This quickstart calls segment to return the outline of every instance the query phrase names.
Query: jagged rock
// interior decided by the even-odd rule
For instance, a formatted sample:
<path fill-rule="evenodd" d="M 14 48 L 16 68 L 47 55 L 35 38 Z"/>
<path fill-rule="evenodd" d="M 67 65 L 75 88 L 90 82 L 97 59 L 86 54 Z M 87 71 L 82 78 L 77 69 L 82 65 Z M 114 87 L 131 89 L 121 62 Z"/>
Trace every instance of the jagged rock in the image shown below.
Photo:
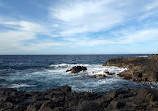
<path fill-rule="evenodd" d="M 158 81 L 158 56 L 156 55 L 152 55 L 154 56 L 144 57 L 134 57 L 122 58 L 118 58 L 112 59 L 103 64 L 103 66 L 115 66 L 119 67 L 128 68 L 128 71 L 125 71 L 119 74 L 119 76 L 124 78 L 125 79 L 131 79 L 138 82 L 142 81 L 153 82 Z"/>
<path fill-rule="evenodd" d="M 124 102 L 114 101 L 116 100 L 112 101 L 111 100 L 110 107 L 115 108 L 121 108 L 125 106 L 125 103 Z"/>
<path fill-rule="evenodd" d="M 96 103 L 91 101 L 84 101 L 80 104 L 79 104 L 76 111 L 104 111 L 104 109 Z"/>
<path fill-rule="evenodd" d="M 128 110 L 129 111 L 134 110 L 132 111 L 139 110 L 149 110 L 147 111 L 153 110 L 157 110 L 158 108 L 158 89 L 154 88 L 150 88 L 146 89 L 145 88 L 131 89 L 120 89 L 111 91 L 101 95 L 93 92 L 81 92 L 79 93 L 73 92 L 69 86 L 65 86 L 54 89 L 50 89 L 39 92 L 32 92 L 18 91 L 14 89 L 10 89 L 4 88 L 6 89 L 0 89 L 0 100 L 1 98 L 0 105 L 0 111 L 111 111 L 115 110 L 120 111 L 124 111 Z M 36 100 L 33 99 L 36 98 Z M 8 98 L 6 99 L 3 98 Z"/>
<path fill-rule="evenodd" d="M 108 75 L 114 75 L 116 73 L 112 73 L 108 71 L 104 71 L 104 73 L 106 73 Z"/>
<path fill-rule="evenodd" d="M 133 76 L 132 72 L 128 70 L 129 71 L 124 71 L 118 74 L 119 76 L 125 79 L 129 80 L 133 78 Z"/>
<path fill-rule="evenodd" d="M 26 111 L 34 111 L 39 110 L 42 105 L 44 102 L 45 101 L 38 101 L 33 104 L 31 104 L 27 107 Z"/>
<path fill-rule="evenodd" d="M 102 74 L 99 74 L 91 76 L 92 77 L 101 79 L 106 77 L 107 76 Z"/>
<path fill-rule="evenodd" d="M 72 71 L 70 72 L 72 73 L 80 73 L 78 72 L 87 70 L 87 68 L 83 66 L 76 66 L 72 67 L 70 70 L 66 70 L 66 72 Z"/>

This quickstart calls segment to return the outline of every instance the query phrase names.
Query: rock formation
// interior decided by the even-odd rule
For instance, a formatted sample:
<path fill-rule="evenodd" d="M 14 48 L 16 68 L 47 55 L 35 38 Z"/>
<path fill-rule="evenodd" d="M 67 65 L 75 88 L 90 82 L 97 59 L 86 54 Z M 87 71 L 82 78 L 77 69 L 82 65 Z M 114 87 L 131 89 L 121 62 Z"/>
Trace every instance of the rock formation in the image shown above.
<path fill-rule="evenodd" d="M 102 74 L 99 74 L 95 75 L 90 76 L 94 78 L 102 79 L 106 77 L 106 75 Z"/>
<path fill-rule="evenodd" d="M 72 73 L 80 73 L 78 72 L 87 70 L 87 68 L 83 66 L 75 66 L 73 67 L 69 70 L 65 71 L 68 72 L 70 71 Z"/>
<path fill-rule="evenodd" d="M 115 111 L 113 110 L 120 111 L 133 111 L 137 110 L 148 111 L 153 111 L 158 109 L 158 89 L 126 89 L 122 90 L 120 89 L 111 91 L 104 94 L 99 94 L 91 92 L 83 92 L 77 93 L 70 90 L 72 89 L 68 86 L 64 86 L 56 89 L 49 89 L 44 91 L 38 92 L 32 92 L 18 91 L 15 89 L 10 89 L 4 88 L 6 89 L 0 89 L 0 111 Z"/>
<path fill-rule="evenodd" d="M 128 70 L 123 72 L 119 74 L 119 76 L 124 78 L 125 79 L 131 79 L 135 81 L 144 81 L 153 82 L 158 81 L 158 56 L 156 55 L 152 55 L 154 56 L 144 57 L 134 57 L 122 58 L 118 58 L 112 59 L 103 64 L 103 66 L 114 66 L 128 68 Z"/>

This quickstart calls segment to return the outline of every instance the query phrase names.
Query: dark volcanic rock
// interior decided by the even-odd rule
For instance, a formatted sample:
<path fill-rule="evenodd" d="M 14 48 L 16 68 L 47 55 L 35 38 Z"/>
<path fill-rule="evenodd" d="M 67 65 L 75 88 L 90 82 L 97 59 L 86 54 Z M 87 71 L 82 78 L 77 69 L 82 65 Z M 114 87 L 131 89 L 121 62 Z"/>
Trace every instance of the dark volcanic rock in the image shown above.
<path fill-rule="evenodd" d="M 80 104 L 79 104 L 76 111 L 104 111 L 103 107 L 98 105 L 96 102 L 90 101 L 84 101 Z"/>
<path fill-rule="evenodd" d="M 0 111 L 111 111 L 115 110 L 120 111 L 132 111 L 139 110 L 146 111 L 154 110 L 156 111 L 158 108 L 158 89 L 142 89 L 144 88 L 138 89 L 133 89 L 115 90 L 108 92 L 103 95 L 97 94 L 98 93 L 82 92 L 78 93 L 74 92 L 72 92 L 70 87 L 68 86 L 64 86 L 56 89 L 50 89 L 40 92 L 32 92 L 18 91 L 14 89 L 10 89 L 4 88 L 6 89 L 0 89 Z"/>
<path fill-rule="evenodd" d="M 102 79 L 106 77 L 106 75 L 102 74 L 99 74 L 91 76 L 92 77 Z"/>
<path fill-rule="evenodd" d="M 80 73 L 78 72 L 87 70 L 87 68 L 83 66 L 75 66 L 73 67 L 72 68 L 72 69 L 65 71 L 67 72 L 71 71 L 71 73 Z"/>
<path fill-rule="evenodd" d="M 106 73 L 108 75 L 114 75 L 116 73 L 112 73 L 108 71 L 104 71 L 104 73 Z"/>
<path fill-rule="evenodd" d="M 112 66 L 123 67 L 128 68 L 128 71 L 125 71 L 119 74 L 119 76 L 124 78 L 125 79 L 132 79 L 132 80 L 140 82 L 141 81 L 153 82 L 158 81 L 158 56 L 156 55 L 152 55 L 154 56 L 144 57 L 136 57 L 120 58 L 112 59 L 103 64 L 103 66 Z"/>

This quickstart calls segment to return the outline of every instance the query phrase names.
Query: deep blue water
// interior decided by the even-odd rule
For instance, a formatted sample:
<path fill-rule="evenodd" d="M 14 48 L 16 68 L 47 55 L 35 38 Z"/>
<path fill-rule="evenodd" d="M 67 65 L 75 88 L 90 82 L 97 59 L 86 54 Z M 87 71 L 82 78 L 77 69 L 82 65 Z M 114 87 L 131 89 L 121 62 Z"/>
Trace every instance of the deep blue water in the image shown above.
<path fill-rule="evenodd" d="M 144 87 L 157 87 L 157 83 L 149 83 L 151 84 L 145 83 L 136 83 L 132 81 L 130 81 L 124 80 L 116 76 L 111 78 L 99 79 L 93 78 L 81 73 L 79 74 L 71 74 L 64 72 L 68 69 L 76 65 L 81 65 L 86 66 L 88 69 L 87 75 L 88 74 L 95 71 L 100 71 L 100 72 L 104 70 L 104 66 L 100 66 L 105 62 L 110 59 L 121 57 L 131 57 L 144 56 L 148 56 L 148 54 L 136 54 L 134 55 L 1 55 L 0 58 L 0 86 L 1 88 L 6 87 L 8 87 L 20 89 L 24 90 L 29 91 L 37 90 L 38 91 L 50 88 L 54 88 L 65 85 L 68 85 L 72 87 L 74 91 L 89 91 L 102 92 L 112 90 L 118 88 L 123 88 Z M 112 69 L 108 68 L 108 69 L 113 70 L 118 70 L 116 69 Z"/>
<path fill-rule="evenodd" d="M 133 54 L 129 55 L 125 54 L 126 55 L 121 54 L 123 55 L 0 55 L 0 69 L 13 69 L 17 70 L 32 69 L 41 68 L 45 68 L 52 64 L 60 64 L 64 63 L 69 64 L 103 64 L 105 62 L 110 59 L 122 57 L 130 57 L 145 56 L 149 54 Z"/>

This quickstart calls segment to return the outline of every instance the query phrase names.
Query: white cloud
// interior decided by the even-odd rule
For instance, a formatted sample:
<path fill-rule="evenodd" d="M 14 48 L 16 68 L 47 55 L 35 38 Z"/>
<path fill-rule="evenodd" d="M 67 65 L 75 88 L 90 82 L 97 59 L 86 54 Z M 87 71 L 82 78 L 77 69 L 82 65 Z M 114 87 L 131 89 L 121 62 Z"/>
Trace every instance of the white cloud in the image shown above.
<path fill-rule="evenodd" d="M 18 20 L 20 21 L 15 20 L 13 21 L 9 19 L 4 17 L 0 17 L 0 25 L 2 25 L 8 28 L 10 28 L 11 31 L 12 29 L 18 31 L 23 31 L 31 33 L 40 34 L 46 35 L 52 37 L 57 37 L 60 35 L 56 34 L 56 29 L 58 26 L 58 24 L 55 24 L 51 25 L 48 23 L 40 23 L 32 22 L 24 20 Z"/>
<path fill-rule="evenodd" d="M 148 10 L 158 9 L 158 0 L 153 0 L 148 4 L 146 5 L 145 9 Z"/>
<path fill-rule="evenodd" d="M 118 26 L 128 25 L 128 23 L 139 22 L 143 20 L 152 16 L 157 16 L 158 10 L 157 6 L 158 2 L 158 0 L 146 1 L 142 1 L 134 0 L 130 1 L 118 0 L 90 0 L 76 0 L 72 1 L 67 1 L 65 2 L 63 1 L 49 7 L 49 13 L 52 19 L 57 21 L 59 27 L 57 28 L 59 29 L 58 34 L 65 37 L 72 36 L 79 34 L 86 33 L 91 33 L 103 31 L 107 31 Z"/>
<path fill-rule="evenodd" d="M 158 16 L 157 12 L 158 14 L 158 0 L 151 0 L 150 2 L 144 5 L 143 14 L 139 16 L 141 17 L 138 18 L 139 21 L 146 19 L 151 18 L 155 16 Z"/>
<path fill-rule="evenodd" d="M 17 20 L 13 21 L 12 21 L 9 19 L 4 19 L 4 17 L 1 17 L 0 25 L 3 26 L 7 27 L 8 28 L 2 31 L 0 31 L 0 38 L 1 36 L 0 43 L 0 54 L 6 53 L 4 54 L 9 54 L 13 52 L 19 53 L 25 53 L 34 51 L 36 52 L 41 50 L 45 50 L 47 48 L 52 47 L 63 46 L 61 42 L 57 42 L 53 40 L 47 40 L 47 36 L 46 38 L 44 35 L 51 37 L 55 37 L 58 36 L 52 33 L 51 32 L 50 27 L 47 27 L 47 25 L 43 25 L 38 23 L 27 21 L 22 20 L 18 21 Z M 38 35 L 42 34 L 43 36 L 43 39 L 39 39 L 37 35 L 40 34 Z M 51 27 L 57 27 L 55 26 L 57 25 L 53 26 Z M 35 42 L 30 42 L 33 41 Z"/>
<path fill-rule="evenodd" d="M 78 45 L 87 46 L 91 46 L 100 45 L 104 45 L 113 44 L 113 41 L 106 40 L 102 39 L 104 40 L 100 40 L 96 39 L 98 40 L 90 40 L 79 42 Z"/>
<path fill-rule="evenodd" d="M 149 42 L 153 40 L 158 40 L 158 29 L 157 28 L 155 29 L 146 29 L 137 31 L 133 33 L 130 33 L 126 34 L 123 36 L 117 39 L 119 40 L 116 40 L 116 44 L 123 44 L 138 43 Z"/>
<path fill-rule="evenodd" d="M 115 45 L 119 44 L 120 45 L 127 44 L 131 44 L 146 43 L 146 42 L 149 43 L 155 41 L 157 41 L 158 39 L 158 29 L 156 28 L 154 29 L 149 29 L 135 30 L 131 30 L 131 29 L 123 31 L 123 30 L 119 33 L 122 33 L 118 35 L 120 36 L 114 37 L 116 38 L 104 39 L 105 38 L 107 38 L 105 34 L 104 37 L 101 38 L 103 39 L 95 38 L 91 39 L 91 37 L 74 38 L 73 36 L 72 38 L 70 37 L 64 39 L 70 41 L 69 44 L 71 46 L 73 46 L 74 43 L 76 46 L 85 46 L 89 47 L 98 45 Z M 114 35 L 116 36 L 115 32 Z"/>
<path fill-rule="evenodd" d="M 0 43 L 0 54 L 3 54 L 4 50 L 5 52 L 9 51 L 8 52 L 11 50 L 14 50 L 15 51 L 21 47 L 22 47 L 22 41 L 33 39 L 35 38 L 35 35 L 32 33 L 25 32 L 19 31 L 9 31 L 7 32 L 0 32 L 0 38 L 1 36 Z"/>
<path fill-rule="evenodd" d="M 57 8 L 53 7 L 54 6 L 50 7 L 50 13 L 52 18 L 55 19 L 62 21 L 62 24 L 64 21 L 64 25 L 62 26 L 66 27 L 62 33 L 60 34 L 65 35 L 69 35 L 77 33 L 90 32 L 95 32 L 99 31 L 104 30 L 122 22 L 124 19 L 124 13 L 118 8 L 124 4 L 117 2 L 117 7 L 116 5 L 112 5 L 117 1 L 115 0 L 109 0 L 111 1 L 103 0 L 99 0 L 101 1 L 95 0 L 89 0 L 85 1 L 81 0 L 76 0 L 63 4 L 59 4 Z"/>
<path fill-rule="evenodd" d="M 3 39 L 3 41 L 5 40 L 8 41 L 6 40 L 10 41 L 8 40 L 15 41 L 28 40 L 35 38 L 35 34 L 30 32 L 30 33 L 23 31 L 9 31 L 7 32 L 0 32 L 1 42 Z"/>
<path fill-rule="evenodd" d="M 58 42 L 52 42 L 54 41 L 49 42 L 51 41 L 45 41 L 47 42 L 43 42 L 31 43 L 25 46 L 21 46 L 20 50 L 21 48 L 21 50 L 29 52 L 30 51 L 35 51 L 35 52 L 39 51 L 39 52 L 46 49 L 56 47 L 63 46 L 63 44 Z"/>
<path fill-rule="evenodd" d="M 36 34 L 31 32 L 25 31 L 7 31 L 3 32 L 0 32 L 0 38 L 1 36 L 0 43 L 0 54 L 12 54 L 14 53 L 19 54 L 31 52 L 33 53 L 39 51 L 44 50 L 50 47 L 52 47 L 63 46 L 61 42 L 57 42 L 50 40 L 52 41 L 41 41 L 36 40 L 36 42 L 27 43 L 27 41 L 33 40 L 36 39 Z"/>
<path fill-rule="evenodd" d="M 4 26 L 3 32 L 6 29 L 3 33 L 1 29 L 0 36 L 1 37 L 0 44 L 0 52 L 1 54 L 3 49 L 3 51 L 8 52 L 12 50 L 23 51 L 28 51 L 26 52 L 32 51 L 43 50 L 52 47 L 58 47 L 63 46 L 71 48 L 71 46 L 77 46 L 89 47 L 98 45 L 123 44 L 141 43 L 151 41 L 157 40 L 158 33 L 157 28 L 153 27 L 148 27 L 151 23 L 150 21 L 143 23 L 141 23 L 143 19 L 149 18 L 149 19 L 158 15 L 158 0 L 146 1 L 130 0 L 132 1 L 118 0 L 70 0 L 64 1 L 65 0 L 60 0 L 52 3 L 54 4 L 49 7 L 49 14 L 52 18 L 44 19 L 47 21 L 35 22 L 29 21 L 21 19 L 18 20 L 7 17 L 6 21 L 1 15 L 0 18 L 0 25 Z M 41 36 L 38 39 L 38 35 L 46 35 L 42 37 L 46 39 L 41 39 Z M 35 43 L 31 42 L 29 43 L 27 42 L 33 40 L 35 41 Z M 50 37 L 55 37 L 51 39 Z"/>
<path fill-rule="evenodd" d="M 92 39 L 89 37 L 76 38 L 72 37 L 66 37 L 68 38 L 64 38 L 64 40 L 68 41 L 67 44 L 64 45 L 74 46 L 72 47 L 77 46 L 77 47 L 79 46 L 83 46 L 90 47 L 88 46 L 92 47 L 91 46 L 101 45 L 114 44 L 112 43 L 114 42 L 109 40 L 96 38 L 97 39 Z"/>
<path fill-rule="evenodd" d="M 1 22 L 0 23 L 0 24 L 7 25 L 7 26 L 18 30 L 31 32 L 42 33 L 46 32 L 46 28 L 43 26 L 36 23 L 25 21 L 3 21 Z"/>
<path fill-rule="evenodd" d="M 59 33 L 63 36 L 71 36 L 76 34 L 85 33 L 98 32 L 107 30 L 116 26 L 123 25 L 128 22 L 131 22 L 135 20 L 142 20 L 147 17 L 154 13 L 155 15 L 155 11 L 150 11 L 150 13 L 146 13 L 147 9 L 152 9 L 156 7 L 157 6 L 152 4 L 157 3 L 157 0 L 153 2 L 148 2 L 135 0 L 131 1 L 117 0 L 90 0 L 73 0 L 75 1 L 58 2 L 60 3 L 55 6 L 53 6 L 49 7 L 50 12 L 49 12 L 52 19 L 54 20 L 60 21 L 58 24 L 60 29 Z"/>

